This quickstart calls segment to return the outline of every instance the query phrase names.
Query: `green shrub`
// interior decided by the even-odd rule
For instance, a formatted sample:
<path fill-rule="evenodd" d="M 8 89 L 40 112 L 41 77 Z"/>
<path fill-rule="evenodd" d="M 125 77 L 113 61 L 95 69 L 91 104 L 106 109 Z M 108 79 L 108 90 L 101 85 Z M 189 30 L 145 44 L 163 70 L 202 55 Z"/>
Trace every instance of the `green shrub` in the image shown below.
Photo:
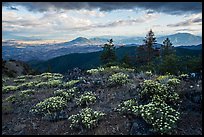
<path fill-rule="evenodd" d="M 80 82 L 80 80 L 73 80 L 69 81 L 62 85 L 65 87 L 71 87 Z"/>
<path fill-rule="evenodd" d="M 41 82 L 35 85 L 35 86 L 39 88 L 44 87 L 56 87 L 61 85 L 62 83 L 62 81 L 60 80 L 49 80 L 46 82 Z"/>
<path fill-rule="evenodd" d="M 32 81 L 30 82 L 26 82 L 19 85 L 19 88 L 25 88 L 23 89 L 27 88 L 25 89 L 30 88 L 31 88 L 35 87 L 38 82 L 39 81 Z"/>
<path fill-rule="evenodd" d="M 115 110 L 123 114 L 133 114 L 137 115 L 139 111 L 138 104 L 136 100 L 134 99 L 130 99 L 128 100 L 123 102 L 118 105 L 116 109 L 115 107 Z"/>
<path fill-rule="evenodd" d="M 87 73 L 93 74 L 104 73 L 111 73 L 109 74 L 120 72 L 126 71 L 127 72 L 134 72 L 135 70 L 130 68 L 126 68 L 120 67 L 116 65 L 114 66 L 112 65 L 108 67 L 98 67 L 97 69 L 93 69 L 87 70 Z"/>
<path fill-rule="evenodd" d="M 146 105 L 142 105 L 140 111 L 141 115 L 146 122 L 152 125 L 154 130 L 162 134 L 166 134 L 170 133 L 170 132 L 176 125 L 177 120 L 179 119 L 179 114 L 181 114 L 174 109 L 170 107 L 170 106 L 163 102 L 162 104 L 161 102 L 159 103 L 152 102 Z"/>
<path fill-rule="evenodd" d="M 166 99 L 167 97 L 168 92 L 167 90 L 167 86 L 164 85 L 157 82 L 158 81 L 150 80 L 145 80 L 143 84 L 142 85 L 141 92 L 139 93 L 140 95 L 140 97 L 148 97 L 146 98 L 151 99 L 154 95 L 158 95 L 164 97 L 163 99 Z"/>
<path fill-rule="evenodd" d="M 50 113 L 62 110 L 67 106 L 67 103 L 63 97 L 56 96 L 58 97 L 52 97 L 48 98 L 41 102 L 40 102 L 34 106 L 31 110 L 31 112 L 33 112 L 39 114 L 43 114 L 45 115 L 46 113 Z"/>
<path fill-rule="evenodd" d="M 36 84 L 36 85 L 34 86 L 39 88 L 48 86 L 48 83 L 46 82 L 40 82 Z"/>
<path fill-rule="evenodd" d="M 15 91 L 19 89 L 19 86 L 12 86 L 8 85 L 10 86 L 3 86 L 3 93 L 7 93 L 13 91 Z"/>
<path fill-rule="evenodd" d="M 145 80 L 141 87 L 141 89 L 139 93 L 141 99 L 148 99 L 146 100 L 150 101 L 155 99 L 163 101 L 170 103 L 174 103 L 171 105 L 175 105 L 177 104 L 179 99 L 180 99 L 179 94 L 174 91 L 174 87 L 170 86 L 172 85 L 167 84 L 167 85 L 159 83 L 159 82 L 152 80 Z"/>
<path fill-rule="evenodd" d="M 29 90 L 24 90 L 19 92 L 19 94 L 20 96 L 24 96 L 34 94 L 34 90 L 28 89 Z"/>
<path fill-rule="evenodd" d="M 156 80 L 161 83 L 163 84 L 167 84 L 169 79 L 173 78 L 172 77 L 171 75 L 162 75 L 158 77 L 157 76 Z"/>
<path fill-rule="evenodd" d="M 79 93 L 78 88 L 76 87 L 75 87 L 68 89 L 67 92 L 73 93 L 75 95 Z"/>
<path fill-rule="evenodd" d="M 146 71 L 145 74 L 150 77 L 151 76 L 153 75 L 151 71 Z"/>
<path fill-rule="evenodd" d="M 11 95 L 5 99 L 5 101 L 13 103 L 17 102 L 22 103 L 20 102 L 26 101 L 26 98 L 27 100 L 30 96 L 30 95 L 34 93 L 33 90 L 23 90 L 25 91 L 20 91 L 19 93 Z"/>
<path fill-rule="evenodd" d="M 93 74 L 98 74 L 100 71 L 97 69 L 91 69 L 86 71 L 88 72 L 86 73 Z"/>
<path fill-rule="evenodd" d="M 180 84 L 180 80 L 176 78 L 171 78 L 173 79 L 169 79 L 167 83 L 171 86 L 175 86 L 179 84 Z"/>
<path fill-rule="evenodd" d="M 185 79 L 189 77 L 188 74 L 182 74 L 178 76 L 180 80 L 181 79 Z"/>
<path fill-rule="evenodd" d="M 96 96 L 91 92 L 86 92 L 83 94 L 78 98 L 76 100 L 77 105 L 83 106 L 87 106 L 96 102 Z"/>
<path fill-rule="evenodd" d="M 80 126 L 84 127 L 89 129 L 94 127 L 97 126 L 98 121 L 106 114 L 99 111 L 95 111 L 90 108 L 85 108 L 81 110 L 79 114 L 73 115 L 68 118 L 70 121 L 71 119 L 71 123 L 70 127 L 72 128 L 76 128 Z"/>
<path fill-rule="evenodd" d="M 5 101 L 13 103 L 16 101 L 16 96 L 15 95 L 11 95 L 5 99 Z"/>
<path fill-rule="evenodd" d="M 49 86 L 52 87 L 60 86 L 62 82 L 61 80 L 51 80 L 47 82 L 48 87 Z"/>
<path fill-rule="evenodd" d="M 68 92 L 65 90 L 60 89 L 60 90 L 55 91 L 54 94 L 54 95 L 62 97 L 67 101 L 69 101 L 74 97 L 74 93 L 70 92 Z"/>
<path fill-rule="evenodd" d="M 125 84 L 129 82 L 129 78 L 128 80 L 129 75 L 125 74 L 121 72 L 114 74 L 110 76 L 109 77 L 108 81 L 110 82 L 110 85 L 121 85 Z"/>
<path fill-rule="evenodd" d="M 54 78 L 55 80 L 58 79 L 62 79 L 63 77 L 63 75 L 58 73 L 53 73 Z"/>
<path fill-rule="evenodd" d="M 15 79 L 14 82 L 18 83 L 22 83 L 26 81 L 26 79 Z"/>

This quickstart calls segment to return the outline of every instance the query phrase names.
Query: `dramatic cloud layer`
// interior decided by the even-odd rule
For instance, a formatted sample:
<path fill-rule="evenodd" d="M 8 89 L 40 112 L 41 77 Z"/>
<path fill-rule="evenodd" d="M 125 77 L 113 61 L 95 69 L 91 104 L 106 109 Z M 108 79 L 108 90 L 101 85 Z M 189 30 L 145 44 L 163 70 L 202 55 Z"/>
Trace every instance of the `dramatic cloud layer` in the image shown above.
<path fill-rule="evenodd" d="M 198 15 L 193 15 L 189 18 L 186 20 L 176 23 L 172 24 L 169 24 L 166 26 L 171 27 L 182 27 L 187 26 L 198 25 L 202 25 L 202 14 L 196 14 Z"/>
<path fill-rule="evenodd" d="M 4 2 L 2 9 L 2 31 L 3 39 L 46 39 L 70 40 L 79 36 L 88 37 L 102 36 L 106 35 L 121 36 L 145 36 L 146 32 L 152 29 L 158 35 L 165 35 L 180 32 L 184 32 L 201 35 L 202 31 L 202 9 L 201 2 L 136 2 Z"/>
<path fill-rule="evenodd" d="M 151 12 L 155 11 L 157 12 L 161 12 L 169 14 L 179 14 L 194 13 L 198 13 L 202 12 L 202 3 L 200 2 L 19 2 L 13 3 L 5 2 L 7 3 L 3 3 L 3 6 L 11 7 L 16 5 L 20 5 L 25 7 L 29 10 L 32 11 L 36 11 L 40 12 L 47 11 L 55 9 L 56 10 L 60 10 L 62 9 L 67 10 L 78 9 L 76 10 L 83 9 L 98 9 L 102 11 L 110 11 L 120 9 L 131 9 L 140 8 L 144 9 L 151 10 Z M 13 9 L 15 9 L 14 6 Z"/>

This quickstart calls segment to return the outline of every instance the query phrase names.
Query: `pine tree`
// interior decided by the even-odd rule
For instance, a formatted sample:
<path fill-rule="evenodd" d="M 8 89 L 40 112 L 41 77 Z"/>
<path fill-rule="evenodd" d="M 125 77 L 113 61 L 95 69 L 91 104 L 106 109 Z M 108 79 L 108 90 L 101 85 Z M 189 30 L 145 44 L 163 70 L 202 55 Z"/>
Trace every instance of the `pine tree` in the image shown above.
<path fill-rule="evenodd" d="M 107 42 L 109 43 L 104 44 L 102 48 L 103 48 L 103 51 L 100 57 L 102 62 L 105 64 L 110 63 L 116 61 L 116 52 L 115 54 L 116 50 L 115 52 L 115 47 L 113 43 L 113 40 L 111 39 Z"/>
<path fill-rule="evenodd" d="M 163 45 L 161 49 L 161 55 L 163 56 L 170 55 L 175 53 L 175 49 L 174 51 L 171 41 L 170 42 L 169 38 L 165 38 L 167 39 L 163 41 Z"/>
<path fill-rule="evenodd" d="M 156 37 L 155 37 L 153 32 L 150 28 L 150 30 L 147 34 L 144 40 L 144 44 L 145 48 L 147 51 L 147 59 L 148 65 L 154 56 L 154 53 L 153 44 L 157 43 L 156 42 Z"/>

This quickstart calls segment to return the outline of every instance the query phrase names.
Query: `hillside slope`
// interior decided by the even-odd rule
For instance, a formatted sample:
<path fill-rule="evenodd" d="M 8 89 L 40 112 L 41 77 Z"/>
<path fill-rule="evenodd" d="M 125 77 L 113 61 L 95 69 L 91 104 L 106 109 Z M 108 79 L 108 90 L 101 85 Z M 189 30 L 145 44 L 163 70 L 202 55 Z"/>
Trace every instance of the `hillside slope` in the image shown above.
<path fill-rule="evenodd" d="M 76 74 L 73 69 L 69 74 L 64 75 L 53 73 L 45 73 L 38 75 L 27 75 L 14 78 L 3 78 L 2 103 L 2 135 L 159 135 L 163 132 L 174 135 L 202 135 L 202 80 L 195 81 L 188 78 L 184 79 L 176 76 L 167 76 L 171 83 L 173 79 L 179 81 L 173 84 L 170 89 L 165 92 L 165 89 L 169 86 L 166 82 L 161 85 L 162 76 L 166 79 L 167 77 L 153 74 L 149 74 L 135 73 L 134 69 L 120 68 L 116 66 L 112 67 L 99 70 L 79 71 Z M 150 101 L 151 97 L 145 99 L 148 95 L 153 95 L 167 103 L 167 107 L 159 106 L 156 107 L 158 113 L 154 113 L 154 110 L 144 114 L 141 110 L 145 109 L 150 110 L 155 107 L 148 107 L 152 105 Z M 152 121 L 148 121 L 153 116 L 153 121 L 160 119 L 164 119 L 165 123 L 161 121 L 161 126 L 165 128 L 164 124 L 167 122 L 172 128 L 170 133 L 157 128 Z M 111 79 L 116 74 L 123 74 L 122 79 Z M 148 84 L 151 88 L 147 88 L 148 92 L 143 91 L 144 83 Z M 92 115 L 98 115 L 98 112 L 103 113 L 102 117 Z M 143 109 L 137 110 L 137 105 L 141 106 Z M 177 112 L 179 115 L 179 120 L 175 119 Z M 169 98 L 165 98 L 166 94 L 170 94 Z M 90 110 L 97 112 L 91 114 Z M 73 74 L 77 79 L 72 79 Z M 151 83 L 157 83 L 158 87 Z M 157 101 L 152 98 L 152 102 Z M 156 91 L 149 94 L 152 90 Z M 85 110 L 81 116 L 82 110 Z M 139 96 L 144 94 L 147 96 Z M 76 118 L 78 120 L 72 120 Z"/>
<path fill-rule="evenodd" d="M 100 50 L 99 52 L 85 53 L 78 53 L 70 54 L 66 55 L 51 59 L 47 61 L 37 62 L 28 62 L 33 68 L 38 70 L 42 72 L 46 71 L 48 68 L 49 67 L 51 68 L 51 72 L 64 73 L 69 69 L 72 69 L 76 67 L 83 69 L 88 69 L 102 65 L 101 64 L 100 58 L 101 52 Z M 122 59 L 125 54 L 127 54 L 133 57 L 133 59 L 136 54 L 136 47 L 121 47 L 116 49 L 116 54 L 118 58 L 118 60 Z M 193 50 L 182 48 L 176 47 L 176 54 L 180 56 L 188 55 L 191 56 L 197 56 L 202 54 L 202 50 Z"/>

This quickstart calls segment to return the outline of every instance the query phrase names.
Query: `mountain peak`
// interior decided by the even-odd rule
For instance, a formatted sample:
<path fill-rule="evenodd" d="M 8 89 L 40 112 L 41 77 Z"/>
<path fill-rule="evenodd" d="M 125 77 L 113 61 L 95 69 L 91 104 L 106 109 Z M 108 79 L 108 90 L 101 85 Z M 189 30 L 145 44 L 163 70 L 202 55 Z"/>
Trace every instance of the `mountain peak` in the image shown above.
<path fill-rule="evenodd" d="M 74 40 L 89 40 L 87 38 L 83 37 L 78 37 Z"/>

